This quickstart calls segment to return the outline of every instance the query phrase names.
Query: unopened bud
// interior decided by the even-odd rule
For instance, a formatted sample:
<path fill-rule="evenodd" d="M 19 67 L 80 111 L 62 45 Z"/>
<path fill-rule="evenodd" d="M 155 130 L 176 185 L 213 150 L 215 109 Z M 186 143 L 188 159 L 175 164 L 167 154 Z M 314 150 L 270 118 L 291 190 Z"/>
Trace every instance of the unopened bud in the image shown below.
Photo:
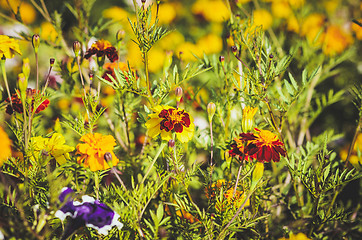
<path fill-rule="evenodd" d="M 112 154 L 110 152 L 107 152 L 104 154 L 104 158 L 108 165 L 112 168 L 113 167 L 112 158 Z"/>
<path fill-rule="evenodd" d="M 74 41 L 73 44 L 73 50 L 76 58 L 77 57 L 79 56 L 79 53 L 81 49 L 81 45 L 79 41 Z"/>
<path fill-rule="evenodd" d="M 18 83 L 20 91 L 20 96 L 22 101 L 24 100 L 26 96 L 27 86 L 27 79 L 24 73 L 20 73 L 19 75 L 18 73 Z"/>
<path fill-rule="evenodd" d="M 207 106 L 207 110 L 209 122 L 211 122 L 213 118 L 216 111 L 216 105 L 212 102 L 210 102 Z"/>
<path fill-rule="evenodd" d="M 141 0 L 142 4 L 144 5 L 146 1 L 147 0 Z"/>
<path fill-rule="evenodd" d="M 256 113 L 258 110 L 258 108 L 253 108 L 249 106 L 247 106 L 243 109 L 242 114 L 242 128 L 243 132 L 248 132 L 252 131 L 254 123 L 254 117 Z"/>
<path fill-rule="evenodd" d="M 116 34 L 116 38 L 117 42 L 118 42 L 122 41 L 125 37 L 125 33 L 126 34 L 124 30 L 123 29 L 119 30 Z"/>
<path fill-rule="evenodd" d="M 35 53 L 37 53 L 39 48 L 40 42 L 40 36 L 38 34 L 34 34 L 32 37 L 32 45 L 34 49 Z"/>
<path fill-rule="evenodd" d="M 26 79 L 28 79 L 30 74 L 30 62 L 29 58 L 24 58 L 23 61 L 22 71 Z"/>
<path fill-rule="evenodd" d="M 238 49 L 235 45 L 231 47 L 231 49 L 234 55 L 236 55 Z"/>
<path fill-rule="evenodd" d="M 171 139 L 168 141 L 168 147 L 173 148 L 175 145 L 175 140 Z"/>
<path fill-rule="evenodd" d="M 222 64 L 224 62 L 225 58 L 224 56 L 219 56 L 219 60 Z"/>
<path fill-rule="evenodd" d="M 271 59 L 275 58 L 274 57 L 273 54 L 270 54 L 269 57 Z"/>
<path fill-rule="evenodd" d="M 90 81 L 93 81 L 94 74 L 92 73 L 90 73 L 89 76 Z"/>
<path fill-rule="evenodd" d="M 176 99 L 177 102 L 180 102 L 181 98 L 183 94 L 183 91 L 181 87 L 177 87 L 175 91 Z"/>
<path fill-rule="evenodd" d="M 53 67 L 55 62 L 55 59 L 54 58 L 50 58 L 50 66 Z"/>
<path fill-rule="evenodd" d="M 255 166 L 254 170 L 252 174 L 252 176 L 251 189 L 255 188 L 255 187 L 262 177 L 264 172 L 264 164 L 261 162 L 257 162 Z"/>

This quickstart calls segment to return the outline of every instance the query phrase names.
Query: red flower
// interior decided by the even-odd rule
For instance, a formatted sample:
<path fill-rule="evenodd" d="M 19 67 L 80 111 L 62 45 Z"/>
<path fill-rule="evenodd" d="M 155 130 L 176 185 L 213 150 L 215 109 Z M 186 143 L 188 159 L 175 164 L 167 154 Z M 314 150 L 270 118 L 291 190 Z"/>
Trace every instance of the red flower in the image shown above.
<path fill-rule="evenodd" d="M 245 154 L 250 156 L 250 157 L 255 159 L 260 162 L 268 162 L 272 161 L 277 162 L 280 160 L 280 155 L 286 156 L 286 152 L 284 148 L 284 144 L 279 140 L 275 134 L 267 130 L 260 130 L 256 128 L 254 130 L 259 133 L 240 133 L 240 140 L 245 141 L 246 145 L 244 150 Z"/>
<path fill-rule="evenodd" d="M 98 57 L 102 57 L 107 56 L 110 61 L 113 62 L 118 60 L 118 54 L 116 48 L 112 46 L 110 42 L 102 39 L 103 40 L 99 40 L 93 44 L 92 44 L 91 48 L 87 50 L 84 57 L 87 59 L 89 59 L 92 55 L 96 55 Z"/>
<path fill-rule="evenodd" d="M 13 108 L 11 108 L 10 101 L 8 97 L 5 101 L 8 103 L 9 103 L 6 109 L 6 113 L 7 113 L 10 115 L 15 111 L 19 113 L 23 113 L 23 106 L 20 98 L 19 97 L 20 93 L 13 93 L 11 99 Z M 35 112 L 35 113 L 39 113 L 41 111 L 45 110 L 48 106 L 50 102 L 48 99 L 44 99 L 41 103 L 37 108 Z M 36 96 L 36 91 L 37 90 L 28 88 L 29 89 L 31 90 L 32 96 L 32 109 L 33 111 L 34 99 L 35 94 Z M 38 93 L 40 92 L 38 89 Z"/>

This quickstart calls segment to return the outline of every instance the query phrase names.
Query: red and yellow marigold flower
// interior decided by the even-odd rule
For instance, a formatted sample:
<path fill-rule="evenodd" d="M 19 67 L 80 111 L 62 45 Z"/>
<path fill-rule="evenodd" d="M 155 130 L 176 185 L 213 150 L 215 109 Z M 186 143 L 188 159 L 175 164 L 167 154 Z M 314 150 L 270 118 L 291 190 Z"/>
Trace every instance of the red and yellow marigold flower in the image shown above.
<path fill-rule="evenodd" d="M 15 111 L 19 113 L 23 113 L 23 105 L 21 99 L 19 98 L 20 94 L 18 91 L 17 93 L 13 93 L 11 98 L 12 102 L 12 108 L 11 109 L 10 100 L 8 97 L 5 101 L 8 103 L 9 103 L 6 109 L 6 113 L 10 114 L 10 115 Z M 35 113 L 38 113 L 46 109 L 48 106 L 50 102 L 49 99 L 45 98 L 39 101 L 41 101 L 41 102 L 37 108 L 36 107 Z M 29 91 L 32 96 L 32 111 L 33 111 L 35 99 L 37 96 L 36 91 L 37 90 L 28 88 L 27 90 Z M 40 90 L 38 90 L 38 95 L 40 92 Z M 43 96 L 40 97 L 43 98 Z M 25 107 L 28 108 L 28 106 Z"/>
<path fill-rule="evenodd" d="M 103 135 L 99 133 L 90 133 L 83 135 L 80 139 L 81 143 L 76 146 L 77 150 L 76 154 L 82 155 L 77 158 L 78 165 L 82 163 L 84 167 L 89 167 L 91 171 L 104 170 L 111 168 L 109 163 L 107 163 L 104 157 L 106 153 L 110 153 L 112 157 L 110 161 L 112 166 L 118 165 L 119 160 L 113 152 L 113 149 L 116 144 L 114 137 L 110 135 Z"/>
<path fill-rule="evenodd" d="M 103 40 L 99 40 L 92 44 L 90 49 L 87 50 L 84 57 L 87 59 L 89 59 L 92 55 L 96 55 L 98 57 L 103 57 L 107 56 L 108 59 L 112 62 L 117 61 L 118 59 L 118 54 L 116 48 L 112 46 L 110 42 L 102 39 Z"/>
<path fill-rule="evenodd" d="M 255 159 L 260 162 L 268 162 L 272 161 L 277 162 L 280 160 L 280 155 L 285 156 L 286 152 L 284 148 L 284 145 L 278 138 L 275 134 L 267 130 L 260 130 L 255 128 L 256 133 L 240 133 L 241 140 L 246 142 L 245 148 L 243 149 L 245 154 L 250 157 Z"/>
<path fill-rule="evenodd" d="M 155 113 L 149 115 L 150 119 L 145 124 L 148 130 L 148 135 L 152 138 L 154 138 L 161 134 L 162 141 L 163 140 L 169 141 L 168 140 L 172 139 L 172 133 L 175 133 L 177 138 L 184 143 L 189 141 L 192 139 L 194 132 L 194 125 L 192 116 L 184 110 L 179 108 L 175 108 L 168 106 L 159 105 L 153 108 Z"/>

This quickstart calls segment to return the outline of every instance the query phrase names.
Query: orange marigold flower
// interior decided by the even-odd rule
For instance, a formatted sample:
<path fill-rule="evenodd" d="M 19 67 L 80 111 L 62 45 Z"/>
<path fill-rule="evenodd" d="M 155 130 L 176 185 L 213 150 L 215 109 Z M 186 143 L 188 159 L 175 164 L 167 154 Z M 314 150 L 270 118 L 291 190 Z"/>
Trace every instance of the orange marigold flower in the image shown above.
<path fill-rule="evenodd" d="M 6 112 L 7 113 L 10 115 L 15 111 L 19 113 L 23 113 L 23 107 L 21 99 L 19 97 L 20 95 L 19 90 L 17 93 L 13 93 L 11 98 L 12 102 L 12 108 L 10 104 L 7 105 Z M 36 113 L 38 113 L 46 109 L 48 106 L 50 102 L 49 99 L 45 98 L 37 108 L 35 112 Z M 36 94 L 37 96 L 36 91 L 37 90 L 28 88 L 27 91 L 31 92 L 32 98 L 32 112 L 33 110 Z M 9 103 L 10 103 L 10 99 L 8 97 L 5 101 L 8 103 Z M 40 90 L 38 90 L 38 95 L 39 97 Z"/>
<path fill-rule="evenodd" d="M 154 109 L 155 113 L 149 115 L 150 119 L 145 124 L 148 129 L 148 134 L 152 139 L 160 134 L 162 139 L 167 141 L 172 138 L 172 132 L 175 132 L 178 139 L 182 142 L 187 142 L 192 139 L 194 132 L 194 127 L 193 118 L 185 110 L 168 106 L 157 105 Z"/>
<path fill-rule="evenodd" d="M 80 143 L 76 146 L 77 150 L 76 154 L 82 155 L 77 158 L 78 165 L 83 162 L 84 167 L 89 167 L 91 171 L 103 170 L 111 168 L 106 161 L 104 157 L 107 152 L 107 155 L 111 154 L 111 165 L 114 166 L 118 164 L 119 160 L 113 152 L 113 149 L 116 144 L 114 137 L 110 135 L 103 135 L 99 133 L 89 133 L 80 137 L 80 141 L 85 143 Z"/>
<path fill-rule="evenodd" d="M 286 152 L 284 148 L 284 144 L 279 140 L 275 134 L 267 130 L 260 130 L 256 128 L 254 130 L 259 133 L 240 133 L 241 140 L 247 142 L 244 150 L 245 154 L 255 159 L 260 162 L 269 162 L 272 160 L 277 163 L 280 159 L 280 155 L 285 156 Z"/>
<path fill-rule="evenodd" d="M 87 59 L 89 59 L 92 55 L 96 55 L 98 57 L 102 57 L 107 56 L 110 61 L 113 62 L 118 60 L 118 54 L 116 48 L 112 46 L 110 42 L 106 40 L 101 39 L 92 44 L 90 49 L 87 50 L 84 57 Z"/>

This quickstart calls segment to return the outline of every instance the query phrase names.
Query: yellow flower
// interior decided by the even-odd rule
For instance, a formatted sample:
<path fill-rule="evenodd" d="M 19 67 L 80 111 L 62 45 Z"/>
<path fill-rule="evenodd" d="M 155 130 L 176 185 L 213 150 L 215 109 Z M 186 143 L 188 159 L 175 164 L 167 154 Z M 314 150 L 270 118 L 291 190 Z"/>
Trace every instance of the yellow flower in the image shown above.
<path fill-rule="evenodd" d="M 145 124 L 148 130 L 147 133 L 152 138 L 158 137 L 156 136 L 161 135 L 162 140 L 168 140 L 172 139 L 172 133 L 174 132 L 179 140 L 184 143 L 189 141 L 192 139 L 194 132 L 194 127 L 193 118 L 186 111 L 182 109 L 178 109 L 168 106 L 159 105 L 153 108 L 155 113 L 149 115 L 150 119 Z"/>
<path fill-rule="evenodd" d="M 5 0 L 0 0 L 0 6 L 5 9 L 11 10 L 16 13 L 19 11 L 20 16 L 22 21 L 26 24 L 30 24 L 34 22 L 37 14 L 33 6 L 25 1 L 21 0 L 13 0 L 9 1 Z"/>
<path fill-rule="evenodd" d="M 282 0 L 280 1 L 273 1 L 271 7 L 272 12 L 273 16 L 277 17 L 278 18 L 287 18 L 292 14 L 292 10 L 287 0 Z"/>
<path fill-rule="evenodd" d="M 47 138 L 39 137 L 41 136 L 31 138 L 32 147 L 33 147 L 35 154 L 35 156 L 38 156 L 41 151 L 43 150 L 47 151 L 50 155 L 54 157 L 57 162 L 61 165 L 65 163 L 68 158 L 69 160 L 69 152 L 73 151 L 74 147 L 69 146 L 65 144 L 65 139 L 63 135 L 59 133 L 54 133 L 51 138 Z"/>
<path fill-rule="evenodd" d="M 280 238 L 277 240 L 311 240 L 311 239 L 307 237 L 304 233 L 299 233 L 295 235 L 293 233 L 288 237 L 290 238 Z"/>
<path fill-rule="evenodd" d="M 163 67 L 166 57 L 166 52 L 162 50 L 162 49 L 158 47 L 153 47 L 149 52 L 149 71 L 154 73 L 159 71 Z"/>
<path fill-rule="evenodd" d="M 351 25 L 353 31 L 355 32 L 356 37 L 358 40 L 362 40 L 362 27 L 361 27 L 357 24 L 356 23 L 352 23 L 352 27 Z M 357 20 L 360 22 L 362 22 L 362 18 L 361 18 Z M 362 4 L 361 5 L 362 7 Z"/>
<path fill-rule="evenodd" d="M 42 39 L 47 40 L 54 43 L 57 42 L 58 38 L 58 33 L 52 24 L 48 22 L 42 22 L 40 28 L 41 28 L 40 37 Z"/>
<path fill-rule="evenodd" d="M 200 15 L 204 17 L 206 21 L 215 22 L 223 22 L 229 19 L 230 17 L 230 13 L 228 9 L 222 0 L 197 0 L 193 5 L 191 9 L 192 13 L 196 15 Z"/>
<path fill-rule="evenodd" d="M 111 7 L 103 11 L 103 17 L 112 19 L 116 21 L 127 21 L 128 12 L 121 8 L 116 6 Z"/>
<path fill-rule="evenodd" d="M 256 26 L 262 26 L 262 29 L 265 30 L 266 30 L 271 27 L 273 20 L 272 16 L 267 10 L 263 9 L 258 9 L 254 11 L 253 16 L 253 25 Z"/>
<path fill-rule="evenodd" d="M 249 106 L 247 106 L 243 109 L 242 120 L 242 128 L 243 132 L 248 132 L 252 130 L 253 129 L 254 121 L 254 119 L 253 121 L 255 115 L 258 110 L 258 108 L 253 108 Z"/>
<path fill-rule="evenodd" d="M 300 29 L 300 28 L 297 18 L 293 15 L 291 15 L 287 20 L 287 29 L 288 31 L 292 31 L 296 33 L 299 33 Z"/>
<path fill-rule="evenodd" d="M 11 141 L 5 131 L 0 127 L 0 144 L 1 148 L 0 155 L 0 168 L 4 162 L 11 156 Z"/>
<path fill-rule="evenodd" d="M 93 171 L 109 169 L 110 167 L 104 158 L 105 153 L 110 153 L 112 157 L 111 163 L 112 167 L 118 164 L 119 160 L 113 152 L 113 149 L 116 144 L 114 137 L 110 135 L 103 135 L 99 133 L 89 133 L 80 137 L 80 141 L 85 143 L 80 143 L 76 146 L 77 150 L 76 154 L 82 155 L 77 158 L 78 165 L 83 162 L 84 167 L 89 167 L 91 171 Z"/>
<path fill-rule="evenodd" d="M 349 161 L 352 165 L 358 169 L 362 166 L 362 133 L 360 133 L 357 137 L 355 144 L 353 147 L 351 156 L 349 157 Z M 340 152 L 340 156 L 343 162 L 344 161 L 347 159 L 347 158 L 349 147 L 350 146 L 345 146 Z"/>
<path fill-rule="evenodd" d="M 314 14 L 311 14 L 305 19 L 301 28 L 301 35 L 306 37 L 310 44 L 316 42 L 317 45 L 321 44 L 321 38 L 316 39 L 317 35 L 322 31 L 322 28 L 325 22 L 326 17 L 322 14 L 316 13 L 312 13 Z"/>
<path fill-rule="evenodd" d="M 178 31 L 176 30 L 168 34 L 158 42 L 158 45 L 165 50 L 176 50 L 176 49 L 179 45 L 185 41 L 184 36 Z"/>
<path fill-rule="evenodd" d="M 303 6 L 305 2 L 305 0 L 288 0 L 289 3 L 291 7 L 295 8 L 295 9 L 299 8 Z"/>
<path fill-rule="evenodd" d="M 209 34 L 199 39 L 196 45 L 202 51 L 206 54 L 218 53 L 221 52 L 223 45 L 222 40 L 218 35 L 214 34 Z"/>
<path fill-rule="evenodd" d="M 171 23 L 176 17 L 176 10 L 174 5 L 169 3 L 163 3 L 159 5 L 158 18 L 158 23 L 160 24 L 164 24 L 166 25 Z M 153 4 L 152 9 L 152 15 L 154 19 L 156 15 L 157 4 Z"/>
<path fill-rule="evenodd" d="M 0 58 L 6 57 L 4 58 L 9 59 L 13 58 L 15 53 L 21 55 L 21 54 L 18 41 L 5 35 L 0 35 Z"/>
<path fill-rule="evenodd" d="M 185 42 L 181 44 L 180 44 L 177 49 L 176 52 L 178 56 L 180 56 L 181 59 L 186 62 L 190 61 L 194 61 L 196 60 L 195 56 L 200 57 L 202 57 L 202 52 L 201 50 L 197 45 L 190 42 Z"/>
<path fill-rule="evenodd" d="M 339 26 L 333 25 L 332 25 L 327 28 L 324 38 L 323 47 L 322 46 L 323 53 L 327 55 L 328 56 L 334 56 L 334 55 L 342 53 L 344 49 L 345 49 L 350 45 L 353 43 L 353 39 L 351 35 L 348 33 L 342 30 Z"/>

